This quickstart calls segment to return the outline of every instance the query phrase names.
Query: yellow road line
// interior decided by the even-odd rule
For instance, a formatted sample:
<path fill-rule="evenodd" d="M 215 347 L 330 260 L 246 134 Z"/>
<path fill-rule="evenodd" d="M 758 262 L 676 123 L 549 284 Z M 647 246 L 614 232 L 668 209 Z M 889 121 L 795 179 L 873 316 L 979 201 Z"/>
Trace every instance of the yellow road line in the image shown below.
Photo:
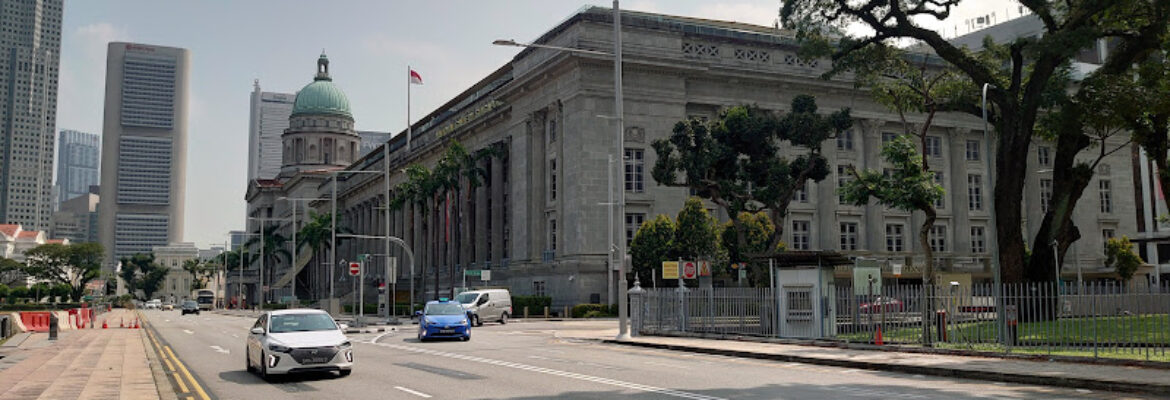
<path fill-rule="evenodd" d="M 178 373 L 172 373 L 176 382 L 177 382 L 180 388 L 183 393 L 189 393 L 189 391 L 187 387 L 183 382 L 183 380 L 179 377 Z"/>
<path fill-rule="evenodd" d="M 210 400 L 210 398 L 199 384 L 190 373 L 183 363 L 175 356 L 170 346 L 164 346 L 167 352 L 179 367 L 192 386 L 202 399 L 206 400 Z"/>

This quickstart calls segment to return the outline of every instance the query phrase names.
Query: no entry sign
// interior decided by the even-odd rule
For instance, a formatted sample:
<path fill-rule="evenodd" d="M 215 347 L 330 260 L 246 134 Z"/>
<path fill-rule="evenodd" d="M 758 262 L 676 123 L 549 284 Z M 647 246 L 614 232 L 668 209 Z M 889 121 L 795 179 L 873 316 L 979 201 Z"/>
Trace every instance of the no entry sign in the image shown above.
<path fill-rule="evenodd" d="M 359 275 L 361 268 L 361 264 L 356 262 L 351 262 L 349 265 L 349 273 L 351 276 L 355 276 Z"/>

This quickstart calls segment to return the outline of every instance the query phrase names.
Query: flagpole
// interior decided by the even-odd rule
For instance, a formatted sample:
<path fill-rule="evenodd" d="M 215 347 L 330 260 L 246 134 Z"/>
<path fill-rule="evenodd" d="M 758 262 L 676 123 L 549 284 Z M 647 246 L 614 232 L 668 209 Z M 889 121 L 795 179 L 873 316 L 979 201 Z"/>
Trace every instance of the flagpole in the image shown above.
<path fill-rule="evenodd" d="M 407 153 L 409 153 L 411 149 L 412 131 L 412 127 L 410 115 L 410 106 L 411 100 L 410 91 L 412 83 L 411 80 L 411 74 L 412 70 L 408 64 L 407 85 L 407 123 L 408 127 L 406 149 Z"/>

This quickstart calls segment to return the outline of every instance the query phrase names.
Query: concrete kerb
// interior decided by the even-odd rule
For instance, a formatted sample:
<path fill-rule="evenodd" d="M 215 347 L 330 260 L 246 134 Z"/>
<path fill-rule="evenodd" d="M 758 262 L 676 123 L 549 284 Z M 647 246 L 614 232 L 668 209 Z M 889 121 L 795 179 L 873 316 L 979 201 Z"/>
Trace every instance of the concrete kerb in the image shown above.
<path fill-rule="evenodd" d="M 1020 374 L 950 368 L 868 362 L 860 361 L 799 356 L 787 354 L 763 353 L 721 349 L 705 347 L 607 339 L 601 339 L 604 343 L 736 357 L 829 366 L 847 368 L 894 372 L 954 378 L 1084 389 L 1158 395 L 1163 396 L 1170 395 L 1170 384 L 1133 383 L 1100 379 L 1091 379 Z"/>
<path fill-rule="evenodd" d="M 159 397 L 163 400 L 178 400 L 177 392 L 171 384 L 168 377 L 163 369 L 163 365 L 150 342 L 149 336 L 144 329 L 138 331 L 139 336 L 145 349 L 145 350 Z"/>

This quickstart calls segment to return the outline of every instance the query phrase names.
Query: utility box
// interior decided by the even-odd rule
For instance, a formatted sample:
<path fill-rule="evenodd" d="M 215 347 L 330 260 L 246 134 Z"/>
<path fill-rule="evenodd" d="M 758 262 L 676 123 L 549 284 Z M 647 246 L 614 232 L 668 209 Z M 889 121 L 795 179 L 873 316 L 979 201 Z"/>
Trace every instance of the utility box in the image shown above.
<path fill-rule="evenodd" d="M 816 339 L 836 336 L 835 288 L 833 272 L 834 266 L 795 266 L 793 267 L 774 267 L 773 272 L 777 306 L 779 316 L 777 326 L 779 337 Z"/>

